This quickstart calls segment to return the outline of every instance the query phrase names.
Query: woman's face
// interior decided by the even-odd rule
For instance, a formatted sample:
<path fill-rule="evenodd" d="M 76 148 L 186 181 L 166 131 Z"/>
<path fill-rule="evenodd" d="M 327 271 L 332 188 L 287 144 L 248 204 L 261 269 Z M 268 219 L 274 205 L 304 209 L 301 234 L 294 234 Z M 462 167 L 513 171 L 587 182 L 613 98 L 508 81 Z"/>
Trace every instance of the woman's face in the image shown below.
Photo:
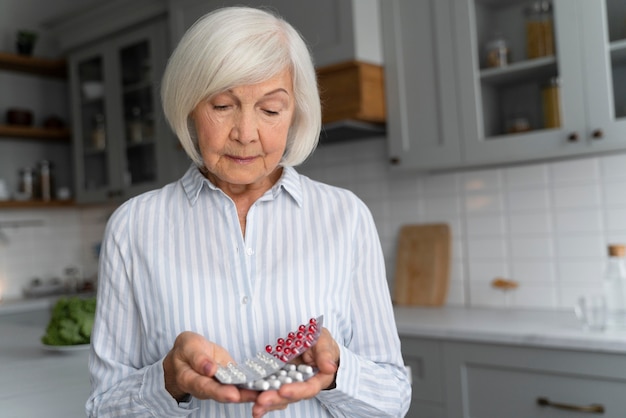
<path fill-rule="evenodd" d="M 294 115 L 295 101 L 290 70 L 285 70 L 267 81 L 256 84 L 238 86 L 215 95 L 197 105 L 191 115 L 197 132 L 199 148 L 207 171 L 207 177 L 222 189 L 246 190 L 249 186 L 268 190 L 278 179 L 280 172 L 277 168 L 285 150 L 288 132 Z"/>

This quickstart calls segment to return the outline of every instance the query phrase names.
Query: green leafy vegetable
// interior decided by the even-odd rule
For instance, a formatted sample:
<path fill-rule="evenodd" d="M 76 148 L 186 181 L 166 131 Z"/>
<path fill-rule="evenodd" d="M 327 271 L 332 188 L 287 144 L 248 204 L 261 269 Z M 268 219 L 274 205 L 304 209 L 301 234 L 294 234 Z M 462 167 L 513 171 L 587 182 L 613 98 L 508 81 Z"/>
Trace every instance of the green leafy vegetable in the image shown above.
<path fill-rule="evenodd" d="M 59 346 L 85 344 L 89 344 L 95 315 L 96 301 L 96 297 L 86 298 L 72 297 L 59 299 L 53 308 L 51 318 L 46 330 L 46 334 L 42 337 L 41 341 L 47 345 Z"/>

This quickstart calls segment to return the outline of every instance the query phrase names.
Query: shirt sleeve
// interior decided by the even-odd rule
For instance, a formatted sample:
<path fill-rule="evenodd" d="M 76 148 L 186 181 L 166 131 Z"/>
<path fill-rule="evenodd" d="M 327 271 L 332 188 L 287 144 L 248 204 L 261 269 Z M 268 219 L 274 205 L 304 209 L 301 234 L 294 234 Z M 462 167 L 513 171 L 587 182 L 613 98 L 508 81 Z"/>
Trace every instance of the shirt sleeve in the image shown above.
<path fill-rule="evenodd" d="M 134 300 L 132 283 L 128 273 L 132 262 L 130 248 L 133 234 L 128 228 L 128 203 L 116 211 L 109 221 L 104 236 L 100 258 L 96 320 L 93 327 L 91 353 L 89 363 L 92 391 L 86 405 L 87 415 L 91 417 L 186 417 L 194 411 L 184 404 L 179 405 L 173 397 L 165 390 L 162 360 L 146 366 L 140 366 L 140 339 L 136 336 L 141 334 L 140 318 Z"/>
<path fill-rule="evenodd" d="M 353 256 L 351 308 L 352 326 L 352 339 L 344 346 L 340 346 L 340 366 L 338 370 L 335 389 L 322 392 L 316 397 L 334 417 L 366 418 L 373 417 L 404 417 L 410 405 L 411 388 L 400 350 L 400 340 L 397 332 L 385 270 L 384 259 L 375 225 L 368 209 L 360 202 L 353 240 L 354 256 Z"/>

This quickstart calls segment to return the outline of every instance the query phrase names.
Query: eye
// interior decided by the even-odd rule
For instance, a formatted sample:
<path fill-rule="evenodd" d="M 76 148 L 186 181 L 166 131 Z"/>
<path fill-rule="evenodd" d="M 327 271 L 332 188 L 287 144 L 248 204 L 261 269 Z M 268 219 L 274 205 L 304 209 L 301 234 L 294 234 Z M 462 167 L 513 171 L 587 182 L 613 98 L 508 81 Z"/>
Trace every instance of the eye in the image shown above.
<path fill-rule="evenodd" d="M 280 112 L 267 109 L 264 109 L 263 112 L 270 116 L 276 116 L 280 114 L 278 113 Z"/>
<path fill-rule="evenodd" d="M 223 111 L 229 109 L 230 106 L 228 105 L 213 105 L 213 109 L 219 111 Z"/>

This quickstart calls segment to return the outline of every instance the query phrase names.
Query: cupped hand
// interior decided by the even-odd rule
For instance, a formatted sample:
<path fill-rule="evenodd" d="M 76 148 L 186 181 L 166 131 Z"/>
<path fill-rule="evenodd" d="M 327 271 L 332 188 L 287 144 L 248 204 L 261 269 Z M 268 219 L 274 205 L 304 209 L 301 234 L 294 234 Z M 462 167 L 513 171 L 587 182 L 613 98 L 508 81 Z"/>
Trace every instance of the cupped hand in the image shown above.
<path fill-rule="evenodd" d="M 224 348 L 207 340 L 197 333 L 186 331 L 178 335 L 172 348 L 163 361 L 165 384 L 166 390 L 178 401 L 182 400 L 188 394 L 199 399 L 211 399 L 224 403 L 247 402 L 254 402 L 258 396 L 257 392 L 242 390 L 233 385 L 224 385 L 213 378 L 218 369 L 218 364 L 225 365 L 234 361 Z"/>
<path fill-rule="evenodd" d="M 320 371 L 308 381 L 285 384 L 277 391 L 271 391 L 261 392 L 256 399 L 253 408 L 253 418 L 260 418 L 268 412 L 275 410 L 284 410 L 291 403 L 315 397 L 321 390 L 334 388 L 336 376 L 339 365 L 340 352 L 339 347 L 327 329 L 323 328 L 316 345 L 305 352 L 293 363 L 304 363 L 316 368 Z"/>

